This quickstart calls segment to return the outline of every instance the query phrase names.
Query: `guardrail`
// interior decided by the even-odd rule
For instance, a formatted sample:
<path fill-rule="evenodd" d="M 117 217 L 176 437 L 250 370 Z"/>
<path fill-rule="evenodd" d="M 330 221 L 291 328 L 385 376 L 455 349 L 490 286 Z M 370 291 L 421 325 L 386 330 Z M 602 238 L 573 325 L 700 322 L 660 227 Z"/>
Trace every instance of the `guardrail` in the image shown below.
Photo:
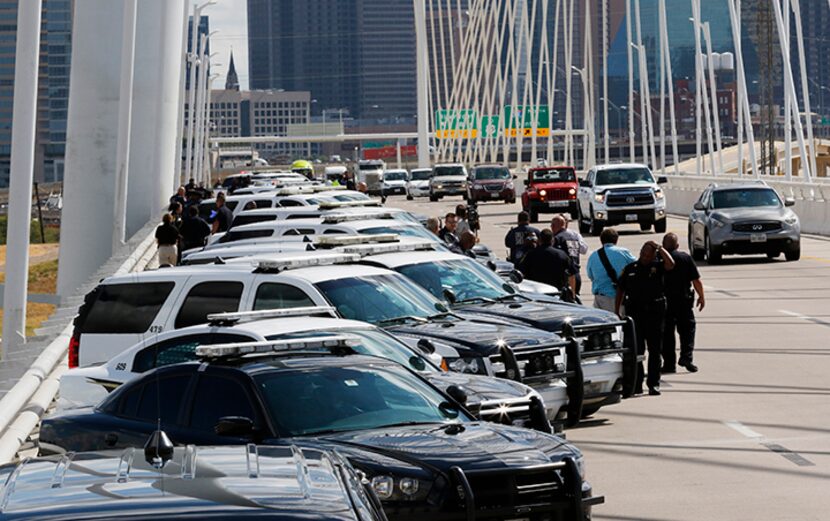
<path fill-rule="evenodd" d="M 13 460 L 38 424 L 43 414 L 48 410 L 58 391 L 60 376 L 67 370 L 66 356 L 77 304 L 98 282 L 101 278 L 115 274 L 144 270 L 153 259 L 156 252 L 154 236 L 156 221 L 152 221 L 135 234 L 84 286 L 78 289 L 77 295 L 63 300 L 68 303 L 52 316 L 60 316 L 57 323 L 47 329 L 57 331 L 43 342 L 45 346 L 34 361 L 0 400 L 0 465 Z M 26 346 L 29 350 L 38 348 L 36 344 Z"/>
<path fill-rule="evenodd" d="M 806 233 L 830 236 L 830 178 L 820 178 L 811 183 L 800 181 L 788 181 L 777 178 L 761 178 L 765 183 L 785 197 L 791 197 L 797 201 L 793 209 L 800 218 L 802 231 Z M 678 175 L 667 176 L 670 182 L 664 188 L 669 213 L 687 216 L 700 195 L 711 183 L 726 184 L 746 183 L 755 181 L 754 177 L 728 175 L 710 176 Z"/>

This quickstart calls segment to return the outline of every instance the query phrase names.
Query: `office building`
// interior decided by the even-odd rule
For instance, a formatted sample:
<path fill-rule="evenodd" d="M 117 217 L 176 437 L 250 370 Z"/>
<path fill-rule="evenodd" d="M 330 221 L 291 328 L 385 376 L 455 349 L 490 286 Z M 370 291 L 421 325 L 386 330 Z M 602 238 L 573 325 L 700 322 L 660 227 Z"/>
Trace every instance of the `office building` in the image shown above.
<path fill-rule="evenodd" d="M 65 150 L 71 48 L 72 0 L 44 0 L 43 7 L 40 54 L 34 180 L 41 182 L 62 181 Z M 17 29 L 17 1 L 0 2 L 0 187 L 7 187 L 9 182 L 14 81 L 14 70 Z"/>

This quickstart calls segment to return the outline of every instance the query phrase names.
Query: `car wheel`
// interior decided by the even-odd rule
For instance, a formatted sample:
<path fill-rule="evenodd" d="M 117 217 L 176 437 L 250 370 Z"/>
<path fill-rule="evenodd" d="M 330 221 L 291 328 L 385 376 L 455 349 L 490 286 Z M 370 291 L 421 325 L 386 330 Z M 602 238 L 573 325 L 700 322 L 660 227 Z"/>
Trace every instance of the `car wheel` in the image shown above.
<path fill-rule="evenodd" d="M 516 199 L 514 197 L 513 199 L 509 199 L 505 200 L 506 205 L 507 204 L 511 204 L 511 205 L 516 203 Z"/>
<path fill-rule="evenodd" d="M 801 252 L 800 247 L 790 251 L 785 252 L 785 257 L 787 261 L 799 261 Z"/>
<path fill-rule="evenodd" d="M 578 207 L 577 212 L 577 219 L 580 233 L 585 234 L 589 233 L 589 227 L 581 213 L 581 211 Z"/>
<path fill-rule="evenodd" d="M 410 201 L 414 199 L 414 198 L 411 194 L 407 194 L 406 199 Z"/>
<path fill-rule="evenodd" d="M 537 223 L 538 221 L 538 211 L 531 208 L 529 212 L 530 220 L 531 223 Z"/>
<path fill-rule="evenodd" d="M 582 410 L 582 413 L 581 418 L 584 419 L 591 416 L 595 414 L 600 410 L 600 406 L 589 406 L 591 407 L 584 406 Z"/>
<path fill-rule="evenodd" d="M 651 224 L 645 223 L 640 223 L 640 227 L 641 231 L 645 232 L 650 231 L 651 227 Z"/>
<path fill-rule="evenodd" d="M 721 252 L 711 245 L 711 243 L 708 234 L 706 234 L 704 239 L 706 260 L 708 264 L 712 265 L 717 264 L 722 260 L 722 256 Z"/>
<path fill-rule="evenodd" d="M 604 228 L 604 223 L 595 219 L 593 210 L 591 208 L 591 214 L 589 230 L 590 234 L 594 236 L 599 236 Z"/>
<path fill-rule="evenodd" d="M 779 257 L 781 253 L 782 252 L 774 251 L 770 251 L 766 253 L 767 258 L 770 259 L 775 259 Z"/>
<path fill-rule="evenodd" d="M 654 229 L 656 233 L 665 233 L 667 228 L 667 219 L 664 218 L 659 220 L 654 223 Z"/>
<path fill-rule="evenodd" d="M 693 231 L 690 225 L 688 232 L 688 248 L 693 260 L 698 261 L 698 262 L 704 260 L 705 252 L 695 247 L 694 240 Z"/>
<path fill-rule="evenodd" d="M 431 193 L 429 197 L 431 202 L 436 202 L 438 201 L 438 197 Z"/>

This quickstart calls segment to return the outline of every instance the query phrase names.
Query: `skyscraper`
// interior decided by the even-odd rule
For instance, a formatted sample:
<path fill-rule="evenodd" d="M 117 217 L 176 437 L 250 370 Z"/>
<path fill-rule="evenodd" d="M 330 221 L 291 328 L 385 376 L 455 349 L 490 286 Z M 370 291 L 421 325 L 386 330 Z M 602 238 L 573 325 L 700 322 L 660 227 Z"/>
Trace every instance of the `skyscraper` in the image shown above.
<path fill-rule="evenodd" d="M 40 55 L 34 180 L 43 182 L 62 181 L 65 149 L 71 49 L 72 0 L 44 0 L 43 6 Z M 15 58 L 17 27 L 17 1 L 0 2 L 0 93 L 0 187 L 8 187 L 10 172 L 11 137 Z"/>

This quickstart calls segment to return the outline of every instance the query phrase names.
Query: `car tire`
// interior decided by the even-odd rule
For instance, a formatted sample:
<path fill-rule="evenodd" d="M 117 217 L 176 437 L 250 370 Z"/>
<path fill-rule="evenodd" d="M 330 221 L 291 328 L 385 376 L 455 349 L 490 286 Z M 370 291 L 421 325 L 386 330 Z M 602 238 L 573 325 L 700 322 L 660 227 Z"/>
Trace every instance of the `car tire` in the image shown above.
<path fill-rule="evenodd" d="M 785 256 L 786 260 L 792 262 L 797 261 L 800 259 L 801 253 L 800 246 L 790 251 L 785 252 Z"/>
<path fill-rule="evenodd" d="M 771 260 L 778 258 L 780 256 L 781 252 L 777 251 L 770 251 L 766 253 L 767 258 Z"/>
<path fill-rule="evenodd" d="M 529 212 L 530 220 L 531 223 L 537 223 L 538 221 L 539 216 L 538 215 L 538 211 L 531 208 Z"/>
<path fill-rule="evenodd" d="M 589 229 L 589 233 L 594 236 L 599 236 L 604 228 L 604 223 L 601 221 L 597 221 L 593 216 L 594 212 L 591 208 L 591 215 Z"/>
<path fill-rule="evenodd" d="M 408 201 L 412 201 L 414 198 L 411 194 L 407 194 L 406 198 Z"/>
<path fill-rule="evenodd" d="M 431 193 L 429 197 L 431 202 L 436 202 L 440 199 L 438 197 Z"/>
<path fill-rule="evenodd" d="M 511 204 L 511 205 L 516 203 L 516 199 L 514 197 L 513 199 L 509 199 L 505 200 L 506 205 L 507 204 Z"/>
<path fill-rule="evenodd" d="M 647 232 L 651 230 L 651 224 L 643 223 L 639 223 L 640 227 L 640 230 L 643 232 Z"/>
<path fill-rule="evenodd" d="M 462 198 L 464 201 L 468 201 L 469 200 L 469 196 L 465 193 L 466 194 L 462 194 Z"/>
<path fill-rule="evenodd" d="M 722 259 L 722 254 L 719 250 L 712 246 L 709 237 L 707 233 L 704 239 L 706 260 L 708 264 L 713 265 L 720 263 Z"/>
<path fill-rule="evenodd" d="M 691 255 L 694 260 L 698 262 L 703 261 L 705 257 L 705 252 L 702 250 L 695 247 L 694 241 L 693 232 L 691 227 L 689 227 L 688 234 L 688 248 Z"/>
<path fill-rule="evenodd" d="M 581 419 L 584 419 L 594 415 L 595 414 L 599 411 L 601 407 L 597 406 L 584 406 L 582 410 Z"/>
<path fill-rule="evenodd" d="M 655 233 L 665 233 L 667 229 L 667 220 L 666 218 L 658 220 L 654 224 L 654 229 Z"/>
<path fill-rule="evenodd" d="M 580 233 L 585 234 L 589 233 L 589 227 L 581 213 L 581 211 L 578 207 L 577 212 L 577 219 Z"/>

